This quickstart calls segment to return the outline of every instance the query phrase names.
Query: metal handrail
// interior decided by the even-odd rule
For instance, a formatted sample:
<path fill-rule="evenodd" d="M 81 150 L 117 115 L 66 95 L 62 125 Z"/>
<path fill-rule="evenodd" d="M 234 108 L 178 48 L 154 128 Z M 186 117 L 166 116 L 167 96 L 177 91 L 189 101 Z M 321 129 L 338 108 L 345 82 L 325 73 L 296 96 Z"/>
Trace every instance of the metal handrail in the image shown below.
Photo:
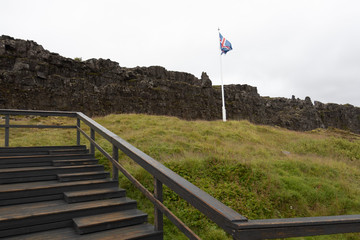
<path fill-rule="evenodd" d="M 160 212 L 168 217 L 172 223 L 178 227 L 189 239 L 201 239 L 189 228 L 168 209 L 162 202 L 162 196 L 156 194 L 155 190 L 154 195 L 146 188 L 121 165 L 116 158 L 111 156 L 99 145 L 81 129 L 78 130 L 90 141 L 91 145 L 92 144 L 108 159 L 110 160 L 113 165 L 113 169 L 115 167 L 125 175 L 134 185 L 136 187 L 154 204 L 155 210 L 155 226 L 156 230 L 163 231 L 162 215 L 156 215 L 156 211 L 158 208 Z M 162 192 L 162 185 L 160 191 L 158 187 L 160 184 L 155 178 L 154 184 L 154 188 L 161 192 Z M 119 150 L 115 146 L 113 154 Z M 113 175 L 113 179 L 118 179 L 118 177 Z"/>
<path fill-rule="evenodd" d="M 235 234 L 235 239 L 245 239 L 250 240 L 279 238 L 298 237 L 308 236 L 323 235 L 336 234 L 343 233 L 360 232 L 360 215 L 342 215 L 340 216 L 307 217 L 274 219 L 254 220 L 250 220 L 247 222 L 239 223 Z"/>
<path fill-rule="evenodd" d="M 148 172 L 154 176 L 154 178 L 167 186 L 181 197 L 192 205 L 204 214 L 230 234 L 234 233 L 233 229 L 236 228 L 236 223 L 246 221 L 248 219 L 222 203 L 183 178 L 160 163 L 119 137 L 82 113 L 78 113 L 78 118 L 88 126 L 96 131 L 100 135 L 109 141 L 112 145 L 116 147 L 141 166 Z"/>
<path fill-rule="evenodd" d="M 352 215 L 319 217 L 280 219 L 250 220 L 225 205 L 180 176 L 127 142 L 115 134 L 82 113 L 76 112 L 38 111 L 14 110 L 0 110 L 0 115 L 30 115 L 53 116 L 64 116 L 77 118 L 77 144 L 80 145 L 80 134 L 82 134 L 89 140 L 91 152 L 94 153 L 95 147 L 107 158 L 112 162 L 113 169 L 117 169 L 121 172 L 154 204 L 155 212 L 155 228 L 162 231 L 162 213 L 166 216 L 187 236 L 191 239 L 199 239 L 199 237 L 194 233 L 183 223 L 168 209 L 162 204 L 162 187 L 163 183 L 176 193 L 221 227 L 235 239 L 254 239 L 277 238 L 341 233 L 356 232 L 360 232 L 360 215 Z M 118 150 L 120 150 L 142 167 L 154 177 L 154 194 L 149 191 L 128 172 L 118 161 Z M 95 140 L 95 132 L 111 143 L 113 147 L 113 152 L 112 156 L 99 146 Z M 82 130 L 80 124 L 82 122 L 90 128 L 91 137 Z M 5 125 L 0 125 L 0 127 L 9 128 L 11 125 L 6 121 Z M 118 176 L 118 171 L 114 171 L 113 175 L 117 180 Z"/>

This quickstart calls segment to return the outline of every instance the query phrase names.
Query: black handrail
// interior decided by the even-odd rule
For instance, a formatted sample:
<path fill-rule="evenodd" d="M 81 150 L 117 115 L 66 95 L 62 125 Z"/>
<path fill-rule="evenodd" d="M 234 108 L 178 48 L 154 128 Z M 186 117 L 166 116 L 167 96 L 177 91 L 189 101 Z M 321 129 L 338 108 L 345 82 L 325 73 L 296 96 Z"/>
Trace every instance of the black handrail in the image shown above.
<path fill-rule="evenodd" d="M 360 215 L 343 215 L 339 216 L 308 217 L 298 218 L 269 219 L 259 220 L 250 220 L 245 223 L 239 223 L 236 232 L 236 239 L 244 239 L 251 240 L 264 239 L 307 236 L 337 234 L 342 233 L 360 232 Z"/>
<path fill-rule="evenodd" d="M 113 169 L 117 169 L 123 173 L 125 177 L 127 177 L 134 185 L 136 187 L 154 204 L 155 210 L 154 223 L 155 221 L 155 229 L 161 231 L 162 231 L 163 227 L 162 214 L 166 215 L 173 223 L 175 225 L 190 239 L 201 239 L 190 229 L 179 219 L 164 205 L 162 203 L 162 194 L 157 193 L 162 192 L 162 188 L 161 184 L 158 180 L 154 179 L 154 195 L 147 189 L 137 180 L 119 163 L 118 163 L 117 159 L 114 155 L 118 156 L 117 155 L 118 149 L 113 146 L 113 155 L 111 156 L 99 145 L 81 129 L 78 129 L 105 157 L 110 160 L 113 165 Z M 114 176 L 112 177 L 116 180 L 118 179 L 118 175 Z M 161 212 L 159 215 L 159 211 Z"/>
<path fill-rule="evenodd" d="M 133 146 L 82 113 L 78 113 L 78 118 L 88 125 L 92 129 L 102 136 L 141 166 L 155 178 L 168 187 L 204 214 L 230 234 L 232 234 L 235 227 L 236 229 L 236 223 L 246 221 L 248 220 L 246 218 L 222 203 L 183 178 L 160 163 Z"/>
<path fill-rule="evenodd" d="M 169 169 L 96 122 L 82 113 L 75 112 L 38 111 L 16 110 L 0 110 L 0 115 L 5 115 L 7 119 L 5 125 L 0 126 L 9 129 L 12 125 L 9 124 L 9 115 L 29 115 L 52 116 L 64 116 L 77 118 L 77 126 L 64 126 L 66 127 L 77 128 L 77 144 L 80 145 L 80 134 L 82 134 L 89 140 L 91 152 L 94 152 L 95 147 L 107 158 L 112 162 L 113 169 L 117 169 L 121 172 L 154 204 L 155 210 L 155 226 L 157 230 L 162 230 L 162 214 L 166 215 L 182 232 L 191 239 L 199 239 L 199 237 L 194 233 L 183 223 L 168 209 L 162 204 L 162 184 L 167 186 L 209 218 L 216 223 L 235 239 L 259 239 L 291 237 L 356 232 L 360 232 L 360 215 L 352 215 L 319 217 L 280 219 L 250 220 L 228 207 Z M 151 193 L 126 170 L 118 161 L 118 150 L 120 150 L 141 166 L 154 177 L 154 184 L 155 194 Z M 112 156 L 99 146 L 95 140 L 95 132 L 100 135 L 112 144 L 113 148 Z M 90 136 L 82 130 L 80 124 L 81 122 L 85 123 L 90 129 Z M 117 170 L 113 174 L 117 180 Z M 21 127 L 21 125 L 16 125 L 16 127 Z"/>

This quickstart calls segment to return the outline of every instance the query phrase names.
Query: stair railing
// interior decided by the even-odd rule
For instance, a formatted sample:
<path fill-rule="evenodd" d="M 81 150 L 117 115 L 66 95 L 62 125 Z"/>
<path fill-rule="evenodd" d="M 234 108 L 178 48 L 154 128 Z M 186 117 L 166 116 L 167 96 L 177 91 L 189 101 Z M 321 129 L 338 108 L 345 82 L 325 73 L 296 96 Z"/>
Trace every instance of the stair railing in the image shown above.
<path fill-rule="evenodd" d="M 10 141 L 10 129 L 13 128 L 39 128 L 43 129 L 48 128 L 71 129 L 75 129 L 78 127 L 74 125 L 69 126 L 55 125 L 28 125 L 10 124 L 10 116 L 44 116 L 51 116 L 70 117 L 74 118 L 77 116 L 77 112 L 55 111 L 38 111 L 20 110 L 4 109 L 0 109 L 0 115 L 6 116 L 5 117 L 5 124 L 0 125 L 0 128 L 4 128 L 5 130 L 4 139 L 4 143 L 5 147 L 9 147 Z M 79 144 L 80 140 L 80 136 L 78 136 L 78 139 L 77 141 Z"/>
<path fill-rule="evenodd" d="M 82 113 L 78 112 L 32 111 L 22 110 L 0 110 L 0 115 L 5 115 L 5 124 L 0 126 L 5 128 L 5 145 L 9 146 L 9 129 L 13 127 L 41 127 L 37 125 L 9 125 L 9 115 L 65 116 L 77 118 L 77 126 L 56 126 L 56 128 L 77 128 L 77 144 L 80 145 L 80 135 L 83 134 L 90 143 L 90 150 L 93 154 L 96 148 L 113 164 L 113 179 L 118 180 L 118 170 L 122 173 L 154 204 L 155 212 L 154 217 L 155 230 L 163 231 L 163 214 L 186 235 L 190 239 L 201 239 L 163 204 L 162 189 L 163 185 L 167 186 L 185 200 L 196 208 L 223 229 L 235 239 L 263 239 L 293 237 L 323 235 L 341 233 L 360 232 L 360 215 L 352 215 L 298 218 L 280 219 L 250 220 L 225 205 L 169 169 L 102 126 Z M 120 150 L 142 167 L 154 177 L 154 193 L 152 193 L 130 174 L 119 162 L 118 150 Z M 100 135 L 112 144 L 112 155 L 106 152 L 95 140 L 95 133 Z M 81 121 L 90 128 L 90 137 L 85 131 L 81 129 Z M 42 125 L 41 128 L 55 127 Z"/>
<path fill-rule="evenodd" d="M 113 169 L 117 169 L 125 175 L 155 206 L 154 223 L 156 230 L 163 230 L 163 214 L 175 225 L 190 239 L 200 239 L 197 235 L 170 211 L 162 202 L 162 189 L 163 183 L 185 200 L 191 204 L 230 234 L 233 234 L 237 223 L 248 221 L 246 218 L 220 202 L 180 176 L 130 144 L 82 113 L 77 113 L 79 119 L 87 125 L 91 129 L 111 143 L 113 147 L 113 154 L 112 156 L 96 143 L 94 139 L 79 128 L 78 129 L 106 158 L 110 160 L 113 165 Z M 154 192 L 153 194 L 131 175 L 118 161 L 118 150 L 120 150 L 142 167 L 154 177 Z M 116 180 L 119 176 L 114 174 Z"/>

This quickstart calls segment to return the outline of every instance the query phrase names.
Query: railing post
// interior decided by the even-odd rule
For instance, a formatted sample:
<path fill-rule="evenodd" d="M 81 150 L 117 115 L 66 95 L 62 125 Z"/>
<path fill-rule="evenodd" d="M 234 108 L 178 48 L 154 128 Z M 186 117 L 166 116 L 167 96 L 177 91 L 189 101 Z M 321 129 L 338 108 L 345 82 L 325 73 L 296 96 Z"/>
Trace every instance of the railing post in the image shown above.
<path fill-rule="evenodd" d="M 119 175 L 117 167 L 113 164 L 112 163 L 113 173 L 113 180 L 114 180 L 118 181 Z M 115 161 L 118 161 L 119 159 L 118 153 L 118 149 L 114 144 L 113 147 L 113 152 L 112 156 Z"/>
<path fill-rule="evenodd" d="M 9 124 L 10 120 L 9 115 L 5 115 L 5 147 L 9 147 Z"/>
<path fill-rule="evenodd" d="M 77 129 L 78 127 L 77 132 L 77 145 L 80 145 L 80 129 L 79 131 L 80 125 L 80 120 L 81 119 L 77 118 Z"/>
<path fill-rule="evenodd" d="M 95 146 L 91 141 L 90 143 L 90 152 L 91 154 L 95 154 Z M 91 139 L 95 141 L 95 131 L 92 127 L 91 130 L 90 135 Z"/>
<path fill-rule="evenodd" d="M 163 231 L 163 215 L 161 211 L 156 208 L 156 206 L 154 206 L 154 220 L 155 230 L 159 231 Z M 154 177 L 154 197 L 160 201 L 161 202 L 163 202 L 163 189 L 162 182 L 158 180 L 158 179 Z"/>

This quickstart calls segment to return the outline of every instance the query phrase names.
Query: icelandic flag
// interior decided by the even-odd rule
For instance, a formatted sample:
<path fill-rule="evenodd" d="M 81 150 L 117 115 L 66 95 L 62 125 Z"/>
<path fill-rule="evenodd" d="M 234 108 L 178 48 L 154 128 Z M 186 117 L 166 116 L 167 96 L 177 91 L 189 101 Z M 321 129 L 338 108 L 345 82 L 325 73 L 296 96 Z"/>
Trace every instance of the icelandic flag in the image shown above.
<path fill-rule="evenodd" d="M 221 35 L 219 31 L 220 43 L 221 54 L 225 54 L 229 51 L 232 50 L 232 46 L 230 42 Z"/>

